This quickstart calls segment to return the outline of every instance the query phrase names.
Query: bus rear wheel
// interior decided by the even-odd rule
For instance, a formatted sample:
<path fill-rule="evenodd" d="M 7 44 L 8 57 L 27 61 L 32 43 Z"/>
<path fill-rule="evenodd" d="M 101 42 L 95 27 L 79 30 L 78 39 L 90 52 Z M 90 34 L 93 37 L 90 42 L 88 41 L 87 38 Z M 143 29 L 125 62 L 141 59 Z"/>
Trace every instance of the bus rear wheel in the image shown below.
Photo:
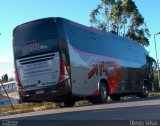
<path fill-rule="evenodd" d="M 99 91 L 99 95 L 92 100 L 91 102 L 94 103 L 106 103 L 107 102 L 108 94 L 108 89 L 105 83 L 103 82 L 100 83 Z"/>

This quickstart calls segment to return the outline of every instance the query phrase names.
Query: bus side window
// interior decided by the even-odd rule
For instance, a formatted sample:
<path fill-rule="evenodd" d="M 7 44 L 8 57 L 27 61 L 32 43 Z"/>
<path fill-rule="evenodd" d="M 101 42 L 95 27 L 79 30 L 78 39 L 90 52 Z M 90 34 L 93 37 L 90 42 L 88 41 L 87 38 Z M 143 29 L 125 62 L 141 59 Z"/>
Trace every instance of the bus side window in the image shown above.
<path fill-rule="evenodd" d="M 84 50 L 86 48 L 85 35 L 84 29 L 82 29 L 77 27 L 71 26 L 69 30 L 70 30 L 70 43 L 76 48 L 80 50 Z"/>

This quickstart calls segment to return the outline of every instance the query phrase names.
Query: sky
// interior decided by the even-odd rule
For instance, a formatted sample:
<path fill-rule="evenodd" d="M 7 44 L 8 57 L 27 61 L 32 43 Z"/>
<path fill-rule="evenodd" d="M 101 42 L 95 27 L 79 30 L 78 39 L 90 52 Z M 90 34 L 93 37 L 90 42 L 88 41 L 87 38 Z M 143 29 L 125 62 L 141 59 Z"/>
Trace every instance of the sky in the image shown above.
<path fill-rule="evenodd" d="M 100 2 L 100 0 L 1 0 L 0 7 L 0 34 L 1 32 L 0 39 L 0 78 L 2 74 L 9 73 L 9 77 L 13 75 L 13 65 L 12 34 L 13 30 L 16 26 L 29 21 L 42 18 L 49 17 L 62 17 L 79 23 L 88 26 L 90 26 L 89 17 L 90 13 Z M 160 24 L 159 26 L 160 18 L 160 9 L 159 4 L 160 6 L 160 0 L 134 0 L 140 12 L 144 18 L 147 25 L 150 31 L 151 36 L 150 39 L 150 46 L 146 48 L 150 53 L 151 56 L 155 58 L 154 36 L 155 33 L 160 32 Z M 156 39 L 158 55 L 158 59 L 160 59 L 160 35 L 156 35 L 155 37 Z"/>

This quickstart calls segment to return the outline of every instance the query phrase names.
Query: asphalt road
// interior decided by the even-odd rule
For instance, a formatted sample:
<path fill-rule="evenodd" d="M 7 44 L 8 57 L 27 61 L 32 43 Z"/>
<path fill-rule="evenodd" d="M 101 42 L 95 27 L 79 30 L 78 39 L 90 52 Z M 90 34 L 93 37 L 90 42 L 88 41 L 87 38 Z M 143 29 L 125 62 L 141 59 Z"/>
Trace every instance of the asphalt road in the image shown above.
<path fill-rule="evenodd" d="M 71 126 L 75 125 L 78 126 L 88 125 L 97 126 L 102 125 L 117 126 L 115 125 L 123 126 L 127 125 L 132 126 L 160 126 L 160 98 L 158 97 L 156 98 L 136 99 L 126 100 L 128 101 L 113 102 L 106 104 L 90 105 L 78 107 L 74 107 L 55 109 L 36 112 L 33 112 L 8 116 L 0 117 L 1 120 L 2 118 L 2 124 L 8 123 L 8 121 L 14 121 L 10 123 L 13 123 L 25 126 L 33 126 L 37 125 L 39 126 L 44 125 Z"/>

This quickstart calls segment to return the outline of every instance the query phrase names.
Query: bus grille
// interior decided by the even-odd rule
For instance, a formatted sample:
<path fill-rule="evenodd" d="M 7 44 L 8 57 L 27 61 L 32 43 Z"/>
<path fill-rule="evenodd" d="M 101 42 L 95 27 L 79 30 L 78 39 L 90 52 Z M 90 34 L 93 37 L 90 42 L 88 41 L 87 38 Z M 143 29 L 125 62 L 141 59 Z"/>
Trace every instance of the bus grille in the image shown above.
<path fill-rule="evenodd" d="M 26 57 L 28 58 L 23 58 L 19 59 L 19 63 L 23 65 L 23 64 L 27 64 L 39 62 L 48 60 L 53 59 L 54 59 L 55 55 L 54 53 L 46 53 L 48 54 L 43 54 L 34 56 Z"/>

